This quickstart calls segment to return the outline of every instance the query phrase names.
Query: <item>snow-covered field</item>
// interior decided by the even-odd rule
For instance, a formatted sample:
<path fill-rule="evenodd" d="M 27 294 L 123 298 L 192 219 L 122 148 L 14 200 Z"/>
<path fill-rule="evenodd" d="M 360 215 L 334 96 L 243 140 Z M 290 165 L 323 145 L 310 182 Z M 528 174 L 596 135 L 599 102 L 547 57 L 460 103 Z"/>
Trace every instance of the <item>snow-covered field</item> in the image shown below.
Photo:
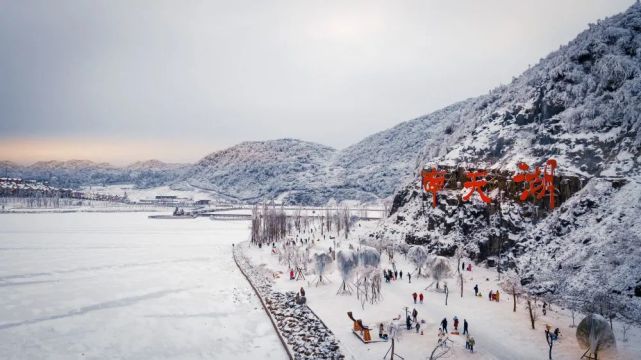
<path fill-rule="evenodd" d="M 72 213 L 68 214 L 0 214 L 0 359 L 11 359 L 285 359 L 286 355 L 268 319 L 251 289 L 234 264 L 231 255 L 231 244 L 246 240 L 249 232 L 247 222 L 217 222 L 204 218 L 192 220 L 150 220 L 145 213 Z"/>
<path fill-rule="evenodd" d="M 407 276 L 408 271 L 414 271 L 414 266 L 400 254 L 395 256 L 396 267 L 405 273 L 403 279 L 382 284 L 382 301 L 375 304 L 365 303 L 364 310 L 355 295 L 347 296 L 336 295 L 341 279 L 334 263 L 330 266 L 323 278 L 332 280 L 329 284 L 316 286 L 317 275 L 308 274 L 306 280 L 290 281 L 286 264 L 279 263 L 278 256 L 270 254 L 270 246 L 260 248 L 244 243 L 245 251 L 253 263 L 282 275 L 275 280 L 274 288 L 283 291 L 298 291 L 301 286 L 305 288 L 308 305 L 328 326 L 341 342 L 341 349 L 348 359 L 381 359 L 390 346 L 389 342 L 363 344 L 352 332 L 352 323 L 347 316 L 347 311 L 353 311 L 355 319 L 362 319 L 364 324 L 372 328 L 372 338 L 378 338 L 378 324 L 382 322 L 386 324 L 399 315 L 404 319 L 406 306 L 410 314 L 414 308 L 418 311 L 418 318 L 426 322 L 421 325 L 422 335 L 415 332 L 403 330 L 400 340 L 396 345 L 396 352 L 407 360 L 418 359 L 427 359 L 437 344 L 437 335 L 440 322 L 444 318 L 448 318 L 448 327 L 451 332 L 454 315 L 459 318 L 461 332 L 463 319 L 468 319 L 470 332 L 476 341 L 475 352 L 471 353 L 465 349 L 463 335 L 450 335 L 454 349 L 442 358 L 455 359 L 548 359 L 548 347 L 544 335 L 545 324 L 561 329 L 562 339 L 554 344 L 553 359 L 564 360 L 578 360 L 583 353 L 577 342 L 569 313 L 554 305 L 545 317 L 538 308 L 539 318 L 536 322 L 536 330 L 531 329 L 524 301 L 518 303 L 516 313 L 512 312 L 512 298 L 503 292 L 499 302 L 489 302 L 487 295 L 490 290 L 498 290 L 496 271 L 474 266 L 471 272 L 464 271 L 464 297 L 460 297 L 460 289 L 454 277 L 447 279 L 450 290 L 447 307 L 445 303 L 445 294 L 434 289 L 433 279 L 413 277 L 410 285 Z M 615 332 L 618 343 L 618 355 L 611 357 L 599 357 L 599 359 L 638 359 L 641 352 L 641 329 L 633 328 L 628 333 L 629 342 L 623 342 L 620 324 L 615 322 Z M 349 241 L 339 240 L 338 249 L 347 249 L 349 243 L 358 248 L 358 240 L 370 232 L 374 222 L 361 222 L 362 226 L 356 228 Z M 332 239 L 318 241 L 311 253 L 327 251 L 330 246 L 335 246 Z M 414 304 L 411 296 L 412 292 L 422 293 L 426 296 L 423 304 Z M 381 259 L 382 268 L 387 269 L 393 268 L 385 254 Z M 475 297 L 473 288 L 476 283 L 483 297 Z M 582 319 L 582 315 L 576 315 L 576 325 Z M 454 271 L 457 263 L 451 260 Z M 316 229 L 315 239 L 320 238 Z M 310 237 L 308 232 L 303 238 Z"/>

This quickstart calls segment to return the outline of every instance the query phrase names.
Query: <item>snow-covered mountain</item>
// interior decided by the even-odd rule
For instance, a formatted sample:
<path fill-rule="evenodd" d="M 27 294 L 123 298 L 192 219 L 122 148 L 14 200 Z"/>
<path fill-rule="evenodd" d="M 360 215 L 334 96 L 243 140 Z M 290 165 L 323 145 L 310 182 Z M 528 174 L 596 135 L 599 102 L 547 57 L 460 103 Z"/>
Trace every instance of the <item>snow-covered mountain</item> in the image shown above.
<path fill-rule="evenodd" d="M 345 187 L 358 188 L 366 192 L 374 193 L 378 197 L 383 198 L 393 195 L 395 191 L 399 190 L 399 185 L 416 176 L 416 172 L 418 156 L 423 150 L 427 141 L 432 141 L 447 136 L 451 133 L 451 125 L 447 118 L 461 108 L 466 102 L 462 102 L 450 106 L 426 116 L 404 122 L 392 128 L 376 133 L 349 147 L 338 152 L 333 162 L 333 168 L 343 169 Z"/>
<path fill-rule="evenodd" d="M 409 242 L 425 244 L 435 252 L 450 255 L 462 245 L 477 262 L 492 259 L 502 250 L 501 264 L 519 269 L 522 281 L 535 292 L 566 296 L 584 293 L 588 288 L 591 294 L 617 294 L 623 297 L 641 296 L 641 230 L 639 226 L 641 191 L 641 7 L 637 4 L 623 13 L 591 25 L 573 41 L 543 59 L 509 84 L 426 117 L 437 116 L 442 134 L 426 132 L 414 175 L 424 165 L 435 164 L 457 168 L 479 168 L 506 173 L 506 181 L 492 195 L 501 199 L 501 206 L 461 201 L 461 178 L 439 194 L 440 201 L 436 208 L 432 207 L 431 198 L 422 194 L 418 181 L 412 181 L 395 196 L 392 216 L 372 235 L 381 238 L 399 238 Z M 521 161 L 533 166 L 543 165 L 549 158 L 557 161 L 557 195 L 563 198 L 554 210 L 547 209 L 545 198 L 534 205 L 515 200 L 522 188 L 509 180 Z M 641 310 L 641 298 L 635 297 L 633 303 Z"/>
<path fill-rule="evenodd" d="M 240 201 L 253 202 L 281 197 L 296 197 L 296 193 L 313 191 L 325 186 L 327 167 L 335 153 L 334 149 L 318 144 L 291 139 L 245 142 L 211 154 L 196 163 L 186 175 L 183 183 L 175 186 L 190 186 L 215 192 L 221 196 Z"/>
<path fill-rule="evenodd" d="M 372 201 L 391 196 L 405 178 L 412 177 L 416 166 L 416 157 L 423 147 L 422 137 L 429 133 L 438 133 L 442 130 L 437 118 L 431 117 L 412 120 L 368 137 L 356 144 L 339 151 L 323 145 L 293 139 L 247 142 L 211 154 L 199 161 L 174 188 L 195 188 L 209 190 L 229 199 L 248 202 L 253 202 L 276 199 L 289 203 L 320 205 L 332 199 L 338 201 L 347 200 Z"/>
<path fill-rule="evenodd" d="M 82 186 L 133 183 L 140 187 L 150 187 L 164 185 L 174 182 L 186 171 L 189 165 L 164 163 L 157 160 L 151 160 L 143 162 L 138 162 L 125 167 L 117 167 L 107 163 L 98 163 L 87 160 L 70 160 L 68 161 L 40 161 L 28 166 L 22 166 L 9 162 L 0 162 L 0 175 L 8 177 L 17 177 L 48 182 L 52 186 L 67 188 L 78 188 Z"/>
<path fill-rule="evenodd" d="M 174 183 L 178 179 L 182 176 L 191 168 L 191 164 L 167 163 L 154 159 L 152 160 L 142 161 L 136 162 L 122 169 L 131 183 L 136 184 L 138 187 L 145 188 L 155 187 Z"/>

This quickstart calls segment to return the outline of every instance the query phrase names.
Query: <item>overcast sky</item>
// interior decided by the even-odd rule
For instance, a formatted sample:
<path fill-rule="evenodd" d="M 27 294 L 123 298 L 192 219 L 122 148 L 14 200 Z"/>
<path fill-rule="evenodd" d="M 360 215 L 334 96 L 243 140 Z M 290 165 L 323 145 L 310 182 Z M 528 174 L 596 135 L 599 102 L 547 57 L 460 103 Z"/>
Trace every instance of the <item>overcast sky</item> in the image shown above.
<path fill-rule="evenodd" d="M 371 134 L 503 84 L 587 28 L 587 24 L 625 10 L 634 0 L 548 0 L 526 1 L 507 0 L 357 1 L 266 1 L 176 1 L 0 0 L 0 158 L 23 162 L 46 159 L 88 158 L 120 164 L 150 158 L 172 161 L 194 161 L 210 152 L 244 141 L 293 137 L 343 148 Z"/>

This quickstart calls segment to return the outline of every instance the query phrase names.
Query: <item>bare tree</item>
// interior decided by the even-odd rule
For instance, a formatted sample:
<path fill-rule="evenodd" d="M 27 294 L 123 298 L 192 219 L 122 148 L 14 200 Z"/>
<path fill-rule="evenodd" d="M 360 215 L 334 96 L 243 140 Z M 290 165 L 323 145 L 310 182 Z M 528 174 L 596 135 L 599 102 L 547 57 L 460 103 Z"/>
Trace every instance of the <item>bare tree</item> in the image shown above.
<path fill-rule="evenodd" d="M 611 331 L 613 328 L 613 320 L 616 316 L 617 309 L 619 306 L 616 301 L 611 292 L 604 290 L 599 290 L 594 292 L 592 297 L 585 302 L 583 309 L 585 313 L 598 313 L 609 321 Z"/>
<path fill-rule="evenodd" d="M 445 300 L 445 304 L 447 307 L 448 303 L 449 291 L 447 284 L 447 283 L 444 284 Z"/>
<path fill-rule="evenodd" d="M 552 351 L 554 343 L 554 339 L 553 339 L 552 335 L 548 329 L 545 330 L 546 341 L 548 345 L 549 349 L 548 356 L 549 356 L 549 360 L 552 360 Z"/>
<path fill-rule="evenodd" d="M 462 246 L 458 246 L 455 252 L 455 257 L 457 260 L 457 273 L 461 274 L 461 262 L 465 252 Z"/>
<path fill-rule="evenodd" d="M 517 297 L 524 293 L 524 291 L 521 285 L 521 280 L 520 276 L 516 273 L 510 273 L 500 284 L 500 285 L 504 291 L 513 297 L 513 312 L 516 312 L 517 301 Z"/>
<path fill-rule="evenodd" d="M 532 329 L 535 329 L 535 322 L 538 318 L 539 317 L 538 310 L 536 306 L 535 301 L 537 299 L 530 297 L 532 296 L 528 296 L 526 302 L 526 307 L 529 313 L 530 320 Z"/>

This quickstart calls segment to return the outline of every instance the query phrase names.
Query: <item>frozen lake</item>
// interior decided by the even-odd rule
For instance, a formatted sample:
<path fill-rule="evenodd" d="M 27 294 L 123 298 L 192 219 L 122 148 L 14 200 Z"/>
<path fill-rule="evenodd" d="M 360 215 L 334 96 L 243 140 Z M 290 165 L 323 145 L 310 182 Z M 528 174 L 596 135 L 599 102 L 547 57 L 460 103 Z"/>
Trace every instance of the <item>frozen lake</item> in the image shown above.
<path fill-rule="evenodd" d="M 231 254 L 231 243 L 245 241 L 249 235 L 248 222 L 217 222 L 202 218 L 191 220 L 149 220 L 146 214 L 130 213 L 126 214 L 69 213 L 65 214 L 0 214 L 0 353 L 3 359 L 259 359 L 282 359 L 287 358 L 272 327 L 258 300 L 234 263 Z"/>

